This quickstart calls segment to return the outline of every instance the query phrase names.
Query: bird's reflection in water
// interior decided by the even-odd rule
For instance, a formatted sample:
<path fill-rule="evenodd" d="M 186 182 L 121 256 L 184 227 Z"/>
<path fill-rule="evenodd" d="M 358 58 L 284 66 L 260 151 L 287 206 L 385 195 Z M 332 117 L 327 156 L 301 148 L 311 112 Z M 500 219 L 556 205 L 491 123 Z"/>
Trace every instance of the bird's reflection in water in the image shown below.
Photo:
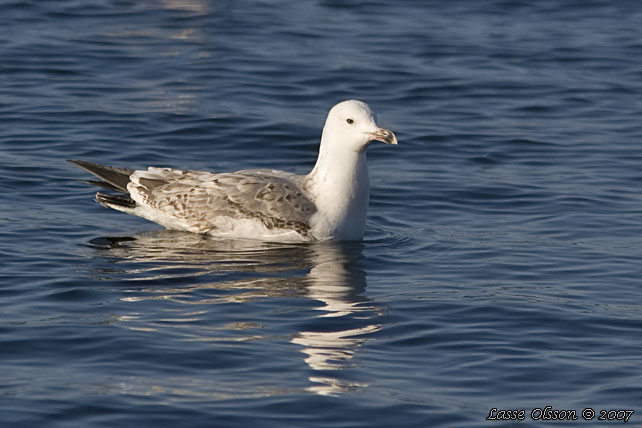
<path fill-rule="evenodd" d="M 305 298 L 320 302 L 313 322 L 302 318 L 301 323 L 306 325 L 305 331 L 290 331 L 291 343 L 301 346 L 305 362 L 315 373 L 308 379 L 314 384 L 305 389 L 318 394 L 331 395 L 368 385 L 339 378 L 339 371 L 351 367 L 356 352 L 380 327 L 375 321 L 381 311 L 363 296 L 366 286 L 366 273 L 356 266 L 363 257 L 363 245 L 359 243 L 280 244 L 233 240 L 222 241 L 201 235 L 163 230 L 140 234 L 133 237 L 109 237 L 96 239 L 91 242 L 102 258 L 111 262 L 97 274 L 103 277 L 126 279 L 128 287 L 124 302 L 138 302 L 155 299 L 193 305 L 248 302 L 273 298 Z M 168 326 L 167 320 L 153 320 L 143 323 L 137 316 L 129 314 L 118 320 L 137 330 L 158 331 Z M 227 323 L 223 326 L 210 326 L 207 332 L 226 330 L 237 333 L 254 329 L 266 322 L 265 319 L 255 321 Z M 204 334 L 204 330 L 191 328 L 185 335 L 186 340 L 221 340 L 220 336 Z M 184 321 L 202 318 L 205 311 L 201 305 L 198 310 L 183 313 Z M 224 340 L 260 340 L 260 335 L 237 336 L 233 339 L 227 333 Z M 175 313 L 172 320 L 176 324 L 178 318 Z M 132 282 L 142 286 L 131 288 Z M 291 310 L 291 303 L 284 309 Z"/>

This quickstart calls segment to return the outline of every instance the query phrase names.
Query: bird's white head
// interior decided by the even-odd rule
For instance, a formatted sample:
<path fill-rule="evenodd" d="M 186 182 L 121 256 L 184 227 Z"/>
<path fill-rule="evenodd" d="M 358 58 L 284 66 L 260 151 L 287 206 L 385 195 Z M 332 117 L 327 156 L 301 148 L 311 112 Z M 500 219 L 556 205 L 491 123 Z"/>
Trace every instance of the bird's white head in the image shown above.
<path fill-rule="evenodd" d="M 322 143 L 334 146 L 341 145 L 332 150 L 342 150 L 346 149 L 357 152 L 361 152 L 365 150 L 371 141 L 380 141 L 389 144 L 397 145 L 397 140 L 395 134 L 388 130 L 378 127 L 371 111 L 367 104 L 363 102 L 354 100 L 348 100 L 335 105 L 328 114 L 323 132 Z"/>

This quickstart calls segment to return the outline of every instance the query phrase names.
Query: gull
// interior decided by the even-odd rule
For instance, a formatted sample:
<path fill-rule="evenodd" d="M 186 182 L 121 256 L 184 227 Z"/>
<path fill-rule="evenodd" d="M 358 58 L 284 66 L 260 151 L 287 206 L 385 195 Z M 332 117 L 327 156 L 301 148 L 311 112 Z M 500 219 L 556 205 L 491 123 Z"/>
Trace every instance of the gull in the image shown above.
<path fill-rule="evenodd" d="M 77 160 L 68 161 L 101 179 L 81 181 L 122 194 L 96 193 L 95 200 L 103 206 L 144 218 L 171 229 L 224 237 L 289 242 L 322 241 L 350 241 L 363 239 L 370 189 L 366 150 L 372 140 L 397 145 L 395 133 L 376 125 L 373 114 L 367 104 L 353 99 L 336 104 L 329 112 L 323 129 L 317 162 L 311 172 L 304 176 L 278 170 L 245 170 L 229 173 L 150 167 L 146 170 L 132 170 Z"/>

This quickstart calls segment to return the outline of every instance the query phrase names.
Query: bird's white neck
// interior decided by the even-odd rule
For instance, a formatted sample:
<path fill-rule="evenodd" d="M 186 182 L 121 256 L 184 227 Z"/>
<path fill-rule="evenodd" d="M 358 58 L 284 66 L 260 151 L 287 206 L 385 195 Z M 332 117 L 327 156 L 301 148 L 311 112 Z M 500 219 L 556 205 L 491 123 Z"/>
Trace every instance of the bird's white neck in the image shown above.
<path fill-rule="evenodd" d="M 358 240 L 362 239 L 365 226 L 370 188 L 368 171 L 365 150 L 357 152 L 349 148 L 343 149 L 338 145 L 331 146 L 324 141 L 327 135 L 323 135 L 318 158 L 315 167 L 305 178 L 304 186 L 318 209 L 317 221 L 313 221 L 313 229 L 315 234 L 320 239 Z"/>

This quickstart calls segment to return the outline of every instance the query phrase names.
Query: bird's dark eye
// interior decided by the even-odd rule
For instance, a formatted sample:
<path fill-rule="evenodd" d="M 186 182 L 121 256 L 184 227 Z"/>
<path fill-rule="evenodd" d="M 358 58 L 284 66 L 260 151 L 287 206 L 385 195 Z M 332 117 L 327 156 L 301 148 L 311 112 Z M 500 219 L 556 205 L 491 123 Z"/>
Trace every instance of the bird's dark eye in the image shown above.
<path fill-rule="evenodd" d="M 352 124 L 354 123 L 354 120 L 350 118 L 349 117 L 346 121 L 347 123 L 351 125 Z"/>

